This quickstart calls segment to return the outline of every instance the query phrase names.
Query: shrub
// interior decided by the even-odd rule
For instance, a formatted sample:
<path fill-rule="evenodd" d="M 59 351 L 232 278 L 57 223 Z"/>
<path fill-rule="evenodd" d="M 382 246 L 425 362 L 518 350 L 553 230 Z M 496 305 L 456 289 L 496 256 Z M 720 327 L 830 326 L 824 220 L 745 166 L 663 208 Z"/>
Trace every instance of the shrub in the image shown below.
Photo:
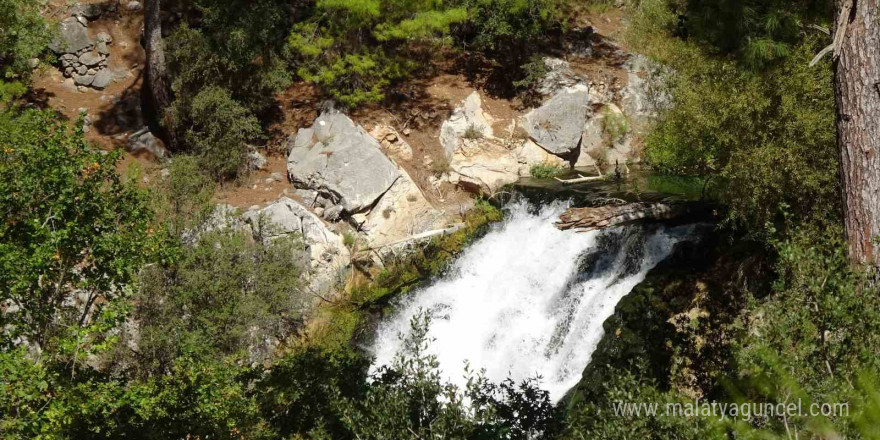
<path fill-rule="evenodd" d="M 198 230 L 208 217 L 213 208 L 211 202 L 216 185 L 210 175 L 206 173 L 198 158 L 194 156 L 181 155 L 173 158 L 169 167 L 170 174 L 160 184 L 155 194 L 153 206 L 159 221 L 167 227 L 172 236 L 181 236 L 186 230 Z"/>
<path fill-rule="evenodd" d="M 290 15 L 288 5 L 276 0 L 262 0 L 252 1 L 188 0 L 167 5 L 179 10 L 184 22 L 171 31 L 165 43 L 174 100 L 161 121 L 166 128 L 176 134 L 181 143 L 178 147 L 188 153 L 199 155 L 212 176 L 218 179 L 232 179 L 239 173 L 244 158 L 242 141 L 261 137 L 262 129 L 254 115 L 267 112 L 275 101 L 275 94 L 289 85 L 293 81 L 283 54 Z"/>
<path fill-rule="evenodd" d="M 193 100 L 189 116 L 191 124 L 186 131 L 185 139 L 187 144 L 198 157 L 200 162 L 213 177 L 220 180 L 234 179 L 242 171 L 247 153 L 246 141 L 255 139 L 261 135 L 259 121 L 246 109 L 230 97 L 226 90 L 218 87 L 209 87 L 198 93 Z"/>
<path fill-rule="evenodd" d="M 49 25 L 40 12 L 40 2 L 29 0 L 0 0 L 0 80 L 28 80 L 32 69 L 29 64 L 30 60 L 41 55 L 48 45 L 53 34 L 49 31 Z"/>
<path fill-rule="evenodd" d="M 153 229 L 145 192 L 119 179 L 115 169 L 119 153 L 101 154 L 84 140 L 80 126 L 74 131 L 52 113 L 43 111 L 0 112 L 0 210 L 4 213 L 0 226 L 0 302 L 17 305 L 18 312 L 0 314 L 0 347 L 8 347 L 18 336 L 45 350 L 55 337 L 89 323 L 89 316 L 124 294 L 135 272 L 158 251 L 161 234 Z M 79 303 L 72 299 L 78 290 L 88 299 Z"/>
<path fill-rule="evenodd" d="M 462 136 L 464 139 L 473 140 L 478 140 L 483 138 L 483 133 L 482 128 L 474 124 L 469 124 Z"/>
<path fill-rule="evenodd" d="M 601 113 L 602 117 L 603 130 L 607 134 L 612 145 L 624 137 L 629 132 L 629 123 L 626 116 L 622 113 L 615 111 L 607 105 L 602 107 Z"/>
<path fill-rule="evenodd" d="M 537 55 L 532 55 L 529 62 L 520 66 L 522 73 L 522 79 L 513 81 L 513 86 L 521 91 L 521 96 L 526 106 L 539 106 L 542 98 L 537 89 L 540 81 L 544 79 L 548 72 L 543 56 Z"/>
<path fill-rule="evenodd" d="M 565 172 L 565 168 L 554 165 L 548 164 L 540 164 L 538 165 L 533 165 L 530 169 L 530 175 L 535 178 L 542 179 L 547 179 L 559 176 L 560 175 Z"/>
<path fill-rule="evenodd" d="M 523 69 L 547 43 L 551 42 L 553 34 L 559 32 L 564 26 L 563 21 L 566 3 L 558 0 L 456 0 L 455 5 L 468 10 L 468 22 L 464 25 L 457 27 L 455 36 L 461 46 L 471 50 L 480 51 L 497 64 L 498 68 L 492 78 L 497 87 L 509 87 L 522 80 L 528 75 Z"/>
<path fill-rule="evenodd" d="M 742 69 L 739 61 L 713 56 L 712 49 L 671 37 L 669 27 L 674 25 L 674 16 L 661 0 L 644 0 L 640 4 L 631 39 L 674 72 L 668 86 L 674 106 L 662 115 L 655 130 L 647 136 L 645 152 L 647 162 L 661 172 L 708 176 L 723 185 L 722 200 L 728 207 L 728 225 L 746 228 L 753 235 L 764 238 L 765 223 L 813 221 L 832 222 L 839 218 L 840 206 L 833 92 L 830 82 L 831 66 L 827 59 L 811 69 L 807 64 L 823 44 L 814 34 L 806 34 L 791 50 L 790 55 L 759 70 Z M 791 214 L 788 218 L 782 215 L 785 210 Z"/>
<path fill-rule="evenodd" d="M 279 238 L 266 245 L 255 243 L 247 232 L 231 230 L 219 230 L 202 234 L 194 245 L 182 247 L 178 261 L 166 266 L 152 265 L 143 271 L 140 278 L 140 287 L 135 296 L 135 314 L 140 322 L 138 363 L 144 372 L 161 372 L 170 366 L 176 358 L 187 353 L 218 360 L 230 356 L 239 359 L 255 358 L 261 360 L 271 357 L 272 347 L 264 347 L 267 339 L 283 340 L 300 326 L 310 299 L 301 289 L 299 259 L 303 250 L 298 238 Z"/>

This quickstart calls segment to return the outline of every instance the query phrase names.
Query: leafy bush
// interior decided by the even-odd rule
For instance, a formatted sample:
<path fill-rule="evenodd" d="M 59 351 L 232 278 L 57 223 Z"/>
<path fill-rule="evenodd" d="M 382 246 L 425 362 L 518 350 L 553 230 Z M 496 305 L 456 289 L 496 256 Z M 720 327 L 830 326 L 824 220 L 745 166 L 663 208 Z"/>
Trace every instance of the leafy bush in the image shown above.
<path fill-rule="evenodd" d="M 198 157 L 200 162 L 212 176 L 220 180 L 226 180 L 234 178 L 240 174 L 244 166 L 247 153 L 246 141 L 255 139 L 261 135 L 260 121 L 231 97 L 224 89 L 217 87 L 209 87 L 196 94 L 189 110 L 189 125 L 185 137 L 187 144 Z"/>
<path fill-rule="evenodd" d="M 288 23 L 292 18 L 286 3 L 275 0 L 241 1 L 190 0 L 169 5 L 178 9 L 186 20 L 171 32 L 165 43 L 174 99 L 162 121 L 166 128 L 175 133 L 182 143 L 179 147 L 187 152 L 199 155 L 216 179 L 233 179 L 240 171 L 244 158 L 244 141 L 261 139 L 262 129 L 255 115 L 267 112 L 275 101 L 275 94 L 289 85 L 292 80 L 283 52 Z"/>
<path fill-rule="evenodd" d="M 542 179 L 547 179 L 555 177 L 560 175 L 565 172 L 565 168 L 554 165 L 548 164 L 540 164 L 538 165 L 533 165 L 530 169 L 530 175 L 535 178 Z"/>
<path fill-rule="evenodd" d="M 177 357 L 191 352 L 210 359 L 222 359 L 228 355 L 238 359 L 265 359 L 270 357 L 273 347 L 265 347 L 267 339 L 283 340 L 300 326 L 311 299 L 300 289 L 298 259 L 303 249 L 296 239 L 279 238 L 266 245 L 254 243 L 248 233 L 231 230 L 218 230 L 202 234 L 194 245 L 184 247 L 177 261 L 167 267 L 155 265 L 145 268 L 140 277 L 140 288 L 134 297 L 136 304 L 134 311 L 140 323 L 138 366 L 147 372 L 165 372 Z"/>
<path fill-rule="evenodd" d="M 539 83 L 545 78 L 548 72 L 543 56 L 533 54 L 528 63 L 523 64 L 520 68 L 522 71 L 522 79 L 513 81 L 512 85 L 521 91 L 521 96 L 526 106 L 535 107 L 540 105 L 542 97 L 538 90 Z"/>
<path fill-rule="evenodd" d="M 0 83 L 4 80 L 28 80 L 32 69 L 29 64 L 30 60 L 39 56 L 46 48 L 53 34 L 49 31 L 49 24 L 40 13 L 41 2 L 29 0 L 0 0 Z"/>
<path fill-rule="evenodd" d="M 763 236 L 765 223 L 810 221 L 835 222 L 840 210 L 833 94 L 830 82 L 831 66 L 827 60 L 812 68 L 807 64 L 823 44 L 816 35 L 806 34 L 792 47 L 790 55 L 760 70 L 743 70 L 738 62 L 714 56 L 709 48 L 670 37 L 675 17 L 661 0 L 642 0 L 630 39 L 675 72 L 669 85 L 673 107 L 663 114 L 656 128 L 646 139 L 646 161 L 662 172 L 709 176 L 724 185 L 723 200 L 729 208 L 728 219 L 731 225 L 742 226 L 757 236 Z M 784 218 L 783 211 L 792 214 Z"/>
<path fill-rule="evenodd" d="M 608 135 L 611 142 L 613 144 L 623 138 L 629 132 L 629 123 L 626 116 L 622 113 L 615 111 L 607 105 L 602 107 L 600 112 L 602 116 L 602 123 L 604 132 Z"/>
<path fill-rule="evenodd" d="M 14 304 L 17 311 L 0 314 L 0 347 L 9 348 L 14 339 L 21 337 L 44 349 L 60 333 L 88 324 L 91 315 L 118 297 L 124 296 L 135 272 L 158 251 L 161 234 L 151 228 L 151 216 L 145 193 L 132 185 L 121 181 L 115 171 L 119 153 L 101 154 L 86 142 L 79 126 L 73 133 L 65 123 L 49 111 L 0 112 L 0 210 L 4 213 L 0 228 L 0 302 Z"/>
<path fill-rule="evenodd" d="M 153 208 L 157 216 L 157 220 L 167 228 L 172 236 L 179 237 L 188 231 L 198 231 L 210 214 L 213 208 L 211 203 L 216 184 L 195 156 L 180 155 L 173 158 L 170 163 L 168 177 L 162 180 L 154 194 Z"/>
<path fill-rule="evenodd" d="M 517 81 L 522 81 L 528 74 L 524 69 L 540 50 L 551 41 L 554 33 L 559 33 L 564 26 L 564 16 L 566 3 L 558 0 L 456 0 L 455 5 L 468 11 L 468 20 L 466 24 L 457 28 L 455 35 L 459 43 L 467 49 L 481 52 L 498 64 L 498 69 L 492 79 L 496 87 L 509 87 Z"/>

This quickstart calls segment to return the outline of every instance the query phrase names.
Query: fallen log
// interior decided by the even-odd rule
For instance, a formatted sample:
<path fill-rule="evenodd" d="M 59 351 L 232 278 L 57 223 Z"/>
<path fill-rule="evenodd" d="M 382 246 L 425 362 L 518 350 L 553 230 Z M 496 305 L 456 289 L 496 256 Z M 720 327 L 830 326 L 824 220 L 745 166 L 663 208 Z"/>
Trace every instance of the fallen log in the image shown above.
<path fill-rule="evenodd" d="M 561 230 L 578 229 L 587 231 L 622 225 L 643 220 L 670 220 L 687 217 L 695 221 L 705 220 L 713 216 L 713 210 L 710 204 L 703 202 L 682 202 L 652 203 L 637 202 L 624 204 L 595 207 L 569 208 L 559 218 L 555 225 Z"/>
<path fill-rule="evenodd" d="M 599 175 L 601 176 L 596 176 L 588 177 L 581 175 L 583 174 L 578 174 L 579 178 L 569 179 L 561 179 L 555 176 L 555 180 L 564 184 L 572 184 L 583 183 L 593 181 L 603 180 L 606 177 Z"/>
<path fill-rule="evenodd" d="M 579 178 L 569 179 L 561 179 L 555 176 L 554 179 L 566 185 L 571 184 L 575 184 L 601 180 L 605 179 L 605 177 L 600 169 L 597 164 L 594 164 L 597 170 L 598 176 L 594 176 L 590 177 L 584 176 L 582 174 L 578 174 Z"/>

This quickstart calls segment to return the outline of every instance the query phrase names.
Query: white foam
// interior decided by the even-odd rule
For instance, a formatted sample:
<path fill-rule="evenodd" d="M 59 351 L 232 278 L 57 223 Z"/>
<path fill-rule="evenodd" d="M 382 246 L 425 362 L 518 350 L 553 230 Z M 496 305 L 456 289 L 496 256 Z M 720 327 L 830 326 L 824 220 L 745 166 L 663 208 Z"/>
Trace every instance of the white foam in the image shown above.
<path fill-rule="evenodd" d="M 603 333 L 602 324 L 612 314 L 617 302 L 643 280 L 647 272 L 669 254 L 674 244 L 682 239 L 682 234 L 660 230 L 646 235 L 634 270 L 626 271 L 627 246 L 612 246 L 606 251 L 599 249 L 601 234 L 623 234 L 623 229 L 583 233 L 557 230 L 553 223 L 566 206 L 556 204 L 544 207 L 538 214 L 530 213 L 526 205 L 522 203 L 510 206 L 504 221 L 464 251 L 449 272 L 431 285 L 410 294 L 391 317 L 380 324 L 372 351 L 375 357 L 374 366 L 389 364 L 401 346 L 400 335 L 408 332 L 411 317 L 422 309 L 431 312 L 432 322 L 428 336 L 433 339 L 429 351 L 437 356 L 441 370 L 446 379 L 460 386 L 465 385 L 464 368 L 467 361 L 472 371 L 484 369 L 487 379 L 498 382 L 510 377 L 516 382 L 540 375 L 542 388 L 548 390 L 554 403 L 577 383 Z M 591 252 L 605 252 L 606 265 L 587 276 L 578 278 L 582 256 Z"/>

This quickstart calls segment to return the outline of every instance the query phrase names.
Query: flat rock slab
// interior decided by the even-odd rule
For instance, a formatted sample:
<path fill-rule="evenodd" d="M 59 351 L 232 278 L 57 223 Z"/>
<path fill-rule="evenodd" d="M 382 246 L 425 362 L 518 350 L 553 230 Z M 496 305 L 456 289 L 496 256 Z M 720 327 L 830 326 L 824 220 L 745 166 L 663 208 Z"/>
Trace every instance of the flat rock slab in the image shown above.
<path fill-rule="evenodd" d="M 288 172 L 291 179 L 297 186 L 315 190 L 343 207 L 347 213 L 355 213 L 371 206 L 399 178 L 400 174 L 395 164 L 383 154 L 377 141 L 345 115 L 334 111 L 328 111 L 318 117 L 311 128 L 300 129 L 294 138 L 288 141 Z"/>
<path fill-rule="evenodd" d="M 589 88 L 582 85 L 565 88 L 550 99 L 543 105 L 527 114 L 524 119 L 524 127 L 532 140 L 546 150 L 554 154 L 563 156 L 568 155 L 578 147 L 584 125 L 591 113 Z"/>
<path fill-rule="evenodd" d="M 410 237 L 429 231 L 445 227 L 448 221 L 445 214 L 431 205 L 419 188 L 405 171 L 401 171 L 401 176 L 381 198 L 370 212 L 365 222 L 360 225 L 360 229 L 364 232 L 371 248 L 375 248 L 403 241 Z"/>

